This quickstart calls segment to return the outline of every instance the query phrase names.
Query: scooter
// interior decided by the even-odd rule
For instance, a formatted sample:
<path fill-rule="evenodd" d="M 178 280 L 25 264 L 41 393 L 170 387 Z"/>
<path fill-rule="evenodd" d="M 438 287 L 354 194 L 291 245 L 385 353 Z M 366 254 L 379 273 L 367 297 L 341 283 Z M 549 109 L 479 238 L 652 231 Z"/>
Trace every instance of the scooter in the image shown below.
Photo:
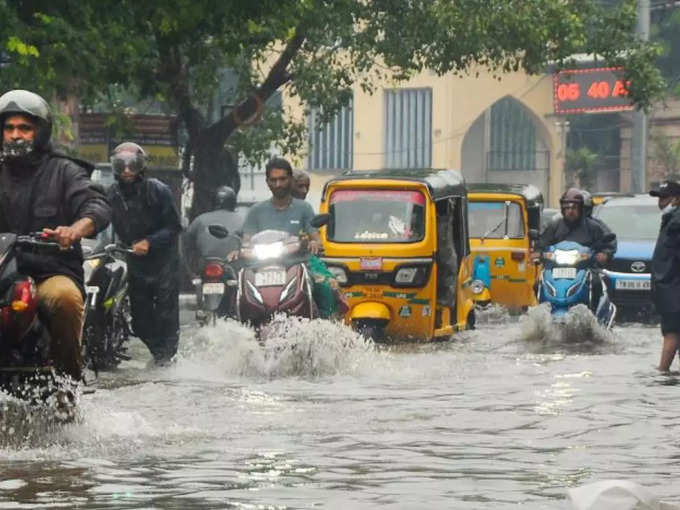
<path fill-rule="evenodd" d="M 257 328 L 268 322 L 274 314 L 281 313 L 314 319 L 318 314 L 313 299 L 313 282 L 312 277 L 305 263 L 310 256 L 301 238 L 281 231 L 265 230 L 253 236 L 249 245 L 242 246 L 240 258 L 244 265 L 238 276 L 236 303 L 237 318 L 241 321 L 250 323 Z"/>
<path fill-rule="evenodd" d="M 578 304 L 583 304 L 593 311 L 598 322 L 610 329 L 616 316 L 616 307 L 609 299 L 605 282 L 601 279 L 600 274 L 594 270 L 594 254 L 591 249 L 575 242 L 563 241 L 550 247 L 543 255 L 543 267 L 538 290 L 538 301 L 550 303 L 553 319 L 558 323 L 563 322 L 570 308 Z M 594 296 L 593 291 L 598 278 L 602 296 Z"/>
<path fill-rule="evenodd" d="M 59 244 L 51 240 L 40 232 L 27 235 L 19 235 L 11 233 L 0 233 L 0 389 L 9 394 L 34 404 L 42 403 L 55 394 L 58 404 L 67 404 L 71 408 L 75 403 L 74 398 L 77 382 L 59 377 L 49 356 L 50 335 L 41 318 L 38 310 L 37 287 L 32 277 L 20 273 L 17 258 L 21 249 L 47 253 L 61 250 Z"/>
<path fill-rule="evenodd" d="M 84 265 L 86 288 L 86 312 L 83 333 L 83 352 L 85 363 L 95 370 L 115 368 L 121 361 L 131 359 L 126 353 L 128 339 L 131 332 L 130 325 L 131 321 L 127 279 L 127 265 L 124 259 L 126 254 L 132 253 L 132 250 L 113 244 L 108 244 L 102 249 L 86 255 Z"/>
<path fill-rule="evenodd" d="M 235 317 L 236 293 L 238 275 L 234 265 L 225 258 L 215 257 L 210 257 L 205 259 L 200 275 L 192 280 L 195 290 L 197 307 L 196 318 L 202 325 L 215 324 L 218 317 Z M 238 250 L 241 241 L 237 236 L 229 234 L 228 230 L 220 225 L 210 225 L 207 230 L 215 237 L 221 239 L 229 237 L 234 238 L 233 245 L 234 250 Z"/>

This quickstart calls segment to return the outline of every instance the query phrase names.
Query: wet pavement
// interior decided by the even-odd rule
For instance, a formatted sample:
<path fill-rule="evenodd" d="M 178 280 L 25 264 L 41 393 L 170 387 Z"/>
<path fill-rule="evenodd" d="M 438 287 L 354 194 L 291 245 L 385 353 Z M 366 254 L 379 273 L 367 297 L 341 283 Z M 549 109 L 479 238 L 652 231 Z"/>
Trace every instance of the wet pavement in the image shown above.
<path fill-rule="evenodd" d="M 521 319 L 493 311 L 481 318 L 478 328 L 442 343 L 376 346 L 339 324 L 290 320 L 280 322 L 262 348 L 249 329 L 230 321 L 199 330 L 185 314 L 178 364 L 165 368 L 148 368 L 149 355 L 138 340 L 131 341 L 132 359 L 114 372 L 101 374 L 91 393 L 82 396 L 77 423 L 58 426 L 45 417 L 27 415 L 15 402 L 1 401 L 2 420 L 0 508 L 370 508 L 543 509 L 568 508 L 566 489 L 599 480 L 621 478 L 638 482 L 669 502 L 680 502 L 676 478 L 680 446 L 675 432 L 678 374 L 661 375 L 655 370 L 661 343 L 658 327 L 632 324 L 605 333 L 583 316 L 576 316 L 563 333 L 550 327 L 545 311 L 537 308 Z"/>

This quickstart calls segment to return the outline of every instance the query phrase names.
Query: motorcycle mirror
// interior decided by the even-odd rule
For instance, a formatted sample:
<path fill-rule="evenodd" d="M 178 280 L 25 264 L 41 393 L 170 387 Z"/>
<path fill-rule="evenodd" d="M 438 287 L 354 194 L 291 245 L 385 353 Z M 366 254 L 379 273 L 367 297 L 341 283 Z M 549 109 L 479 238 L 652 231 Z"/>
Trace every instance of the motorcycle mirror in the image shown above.
<path fill-rule="evenodd" d="M 218 224 L 212 224 L 208 226 L 208 231 L 209 231 L 211 235 L 220 239 L 226 238 L 229 234 L 228 230 L 223 226 Z"/>
<path fill-rule="evenodd" d="M 327 224 L 330 219 L 330 214 L 326 213 L 322 214 L 319 214 L 314 216 L 311 221 L 310 223 L 312 227 L 317 228 Z"/>
<path fill-rule="evenodd" d="M 529 239 L 533 241 L 535 241 L 539 239 L 540 237 L 540 232 L 536 229 L 530 229 L 529 232 Z"/>

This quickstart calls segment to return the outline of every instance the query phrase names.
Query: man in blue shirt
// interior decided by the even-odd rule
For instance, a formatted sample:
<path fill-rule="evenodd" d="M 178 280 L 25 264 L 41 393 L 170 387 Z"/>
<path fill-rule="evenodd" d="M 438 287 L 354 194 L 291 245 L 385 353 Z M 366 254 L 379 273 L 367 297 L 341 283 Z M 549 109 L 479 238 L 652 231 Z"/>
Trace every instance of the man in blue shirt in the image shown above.
<path fill-rule="evenodd" d="M 243 227 L 243 239 L 245 244 L 254 234 L 264 230 L 278 230 L 287 232 L 293 235 L 308 234 L 310 238 L 308 249 L 313 254 L 317 254 L 320 247 L 320 241 L 317 230 L 311 226 L 311 221 L 314 216 L 314 211 L 309 203 L 292 197 L 293 171 L 288 161 L 282 158 L 274 158 L 266 164 L 266 182 L 272 193 L 271 199 L 260 202 L 252 206 L 248 212 Z"/>

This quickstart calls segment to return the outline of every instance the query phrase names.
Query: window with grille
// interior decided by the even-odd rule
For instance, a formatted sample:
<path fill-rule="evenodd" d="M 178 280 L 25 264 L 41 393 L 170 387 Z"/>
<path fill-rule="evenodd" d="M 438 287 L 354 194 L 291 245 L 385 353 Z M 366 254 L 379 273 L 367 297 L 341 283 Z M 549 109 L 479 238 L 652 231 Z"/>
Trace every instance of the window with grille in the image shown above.
<path fill-rule="evenodd" d="M 495 103 L 491 108 L 490 139 L 490 147 L 487 164 L 489 170 L 536 170 L 536 128 L 526 109 L 514 99 L 506 97 Z"/>
<path fill-rule="evenodd" d="M 323 124 L 320 119 L 320 113 L 319 109 L 313 109 L 308 117 L 309 127 L 309 156 L 308 169 L 313 170 L 340 169 L 351 169 L 353 164 L 353 114 L 352 101 L 349 105 L 342 108 L 333 118 L 330 122 Z"/>
<path fill-rule="evenodd" d="M 432 158 L 432 88 L 419 88 L 417 89 L 398 89 L 385 91 L 385 164 L 387 168 L 427 168 L 431 166 Z"/>

